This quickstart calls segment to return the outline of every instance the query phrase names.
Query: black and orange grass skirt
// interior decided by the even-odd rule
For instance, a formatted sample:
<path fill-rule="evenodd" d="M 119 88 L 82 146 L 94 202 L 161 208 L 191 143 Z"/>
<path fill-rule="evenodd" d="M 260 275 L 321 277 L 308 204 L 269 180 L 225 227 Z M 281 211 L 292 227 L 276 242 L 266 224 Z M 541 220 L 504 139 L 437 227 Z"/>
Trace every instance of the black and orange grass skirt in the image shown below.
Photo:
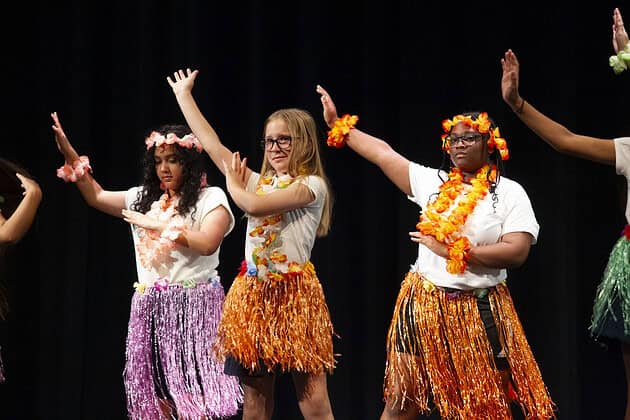
<path fill-rule="evenodd" d="M 477 297 L 471 293 L 461 293 L 454 295 L 436 287 L 417 273 L 409 272 L 402 283 L 387 338 L 387 359 L 384 382 L 384 398 L 392 407 L 404 410 L 407 404 L 415 404 L 421 413 L 429 413 L 433 403 L 443 419 L 511 419 L 510 404 L 506 397 L 489 340 L 477 306 Z M 512 398 L 519 405 L 527 419 L 555 419 L 555 406 L 548 392 L 517 315 L 508 288 L 502 283 L 488 290 L 488 298 L 503 350 L 509 364 L 514 391 Z"/>
<path fill-rule="evenodd" d="M 221 356 L 232 358 L 248 372 L 296 372 L 313 374 L 332 373 L 336 363 L 333 352 L 332 337 L 334 332 L 322 287 L 317 277 L 312 263 L 307 262 L 300 274 L 287 276 L 281 281 L 262 280 L 255 276 L 240 274 L 236 277 L 226 297 L 218 332 L 217 349 Z"/>

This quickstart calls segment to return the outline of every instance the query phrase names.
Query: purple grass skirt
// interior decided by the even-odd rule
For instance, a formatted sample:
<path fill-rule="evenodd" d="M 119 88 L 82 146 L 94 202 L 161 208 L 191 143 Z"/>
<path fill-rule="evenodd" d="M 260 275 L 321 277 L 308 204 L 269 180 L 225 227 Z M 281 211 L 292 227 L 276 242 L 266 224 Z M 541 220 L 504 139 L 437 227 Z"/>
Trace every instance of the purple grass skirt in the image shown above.
<path fill-rule="evenodd" d="M 174 415 L 179 419 L 220 418 L 235 415 L 243 401 L 242 390 L 237 379 L 223 374 L 223 363 L 218 361 L 213 348 L 224 299 L 224 291 L 218 279 L 205 283 L 197 283 L 196 287 L 188 288 L 175 285 L 164 288 L 147 288 L 142 294 L 137 290 L 132 299 L 131 311 L 128 329 L 124 378 L 129 418 L 135 420 L 166 419 L 161 408 L 166 404 L 171 407 Z"/>

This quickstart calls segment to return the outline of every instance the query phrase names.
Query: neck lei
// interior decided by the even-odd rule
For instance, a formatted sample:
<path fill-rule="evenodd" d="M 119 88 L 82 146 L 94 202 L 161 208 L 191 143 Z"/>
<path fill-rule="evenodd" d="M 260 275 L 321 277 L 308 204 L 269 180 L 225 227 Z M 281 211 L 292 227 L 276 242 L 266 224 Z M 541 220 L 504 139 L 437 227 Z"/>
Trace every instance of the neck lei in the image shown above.
<path fill-rule="evenodd" d="M 474 210 L 479 201 L 485 197 L 489 190 L 489 179 L 496 180 L 496 169 L 486 164 L 476 172 L 474 178 L 470 179 L 471 188 L 457 201 L 457 205 L 450 211 L 458 197 L 463 194 L 464 186 L 464 175 L 460 169 L 454 167 L 449 174 L 449 179 L 440 186 L 438 198 L 427 205 L 416 227 L 422 234 L 432 236 L 442 243 L 464 248 L 471 243 L 461 232 L 469 216 Z M 455 274 L 463 272 L 466 266 L 465 257 L 465 252 L 458 261 L 453 261 L 451 257 L 447 262 L 447 271 Z M 487 176 L 490 170 L 490 177 Z"/>

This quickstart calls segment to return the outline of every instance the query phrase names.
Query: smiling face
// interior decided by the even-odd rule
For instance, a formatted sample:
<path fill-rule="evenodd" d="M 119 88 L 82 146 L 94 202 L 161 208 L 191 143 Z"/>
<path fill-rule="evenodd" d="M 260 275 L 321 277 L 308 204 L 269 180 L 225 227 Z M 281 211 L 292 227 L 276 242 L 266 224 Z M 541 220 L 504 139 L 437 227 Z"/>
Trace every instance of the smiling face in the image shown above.
<path fill-rule="evenodd" d="M 164 145 L 155 148 L 154 153 L 155 170 L 158 177 L 161 182 L 171 195 L 175 194 L 180 188 L 183 182 L 183 169 L 182 164 L 176 154 L 174 145 Z"/>
<path fill-rule="evenodd" d="M 278 175 L 283 175 L 288 173 L 289 163 L 292 148 L 291 135 L 286 122 L 280 118 L 274 118 L 268 122 L 265 128 L 265 157 L 271 166 Z"/>
<path fill-rule="evenodd" d="M 473 173 L 488 162 L 488 153 L 485 138 L 482 134 L 467 125 L 459 122 L 451 131 L 449 135 L 450 139 L 449 150 L 451 160 L 453 164 L 464 172 Z"/>

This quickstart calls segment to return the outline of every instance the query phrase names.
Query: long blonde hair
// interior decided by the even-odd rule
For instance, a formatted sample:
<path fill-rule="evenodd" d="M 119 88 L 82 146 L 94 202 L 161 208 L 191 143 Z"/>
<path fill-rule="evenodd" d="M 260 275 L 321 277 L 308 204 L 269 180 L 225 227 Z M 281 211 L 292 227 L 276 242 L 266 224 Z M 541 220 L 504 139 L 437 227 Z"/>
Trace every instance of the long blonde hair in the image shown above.
<path fill-rule="evenodd" d="M 316 233 L 318 237 L 324 236 L 329 232 L 331 223 L 333 202 L 331 187 L 324 170 L 320 155 L 319 141 L 315 122 L 311 114 L 304 110 L 293 108 L 276 110 L 265 120 L 263 136 L 265 135 L 266 127 L 272 120 L 281 119 L 286 123 L 292 140 L 289 161 L 288 173 L 293 177 L 316 175 L 324 180 L 327 192 L 319 225 Z M 265 155 L 260 174 L 274 173 L 273 168 Z"/>

